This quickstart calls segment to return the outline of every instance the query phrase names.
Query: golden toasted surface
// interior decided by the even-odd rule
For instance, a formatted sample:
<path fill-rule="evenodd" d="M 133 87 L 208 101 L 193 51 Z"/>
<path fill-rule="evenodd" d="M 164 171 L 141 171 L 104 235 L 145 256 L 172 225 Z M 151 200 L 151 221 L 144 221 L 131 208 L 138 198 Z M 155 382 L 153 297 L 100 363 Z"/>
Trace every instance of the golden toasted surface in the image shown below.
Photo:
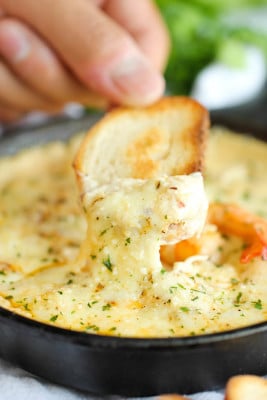
<path fill-rule="evenodd" d="M 257 376 L 251 375 L 242 375 L 236 376 L 230 379 L 227 384 L 226 389 L 225 396 L 225 400 L 267 400 L 267 383 L 266 379 Z"/>
<path fill-rule="evenodd" d="M 112 111 L 89 131 L 78 152 L 74 164 L 81 190 L 84 191 L 86 175 L 102 184 L 106 183 L 118 176 L 122 178 L 137 178 L 144 179 L 153 178 L 163 174 L 172 176 L 186 174 L 201 170 L 203 166 L 204 152 L 209 124 L 208 112 L 198 103 L 190 98 L 182 97 L 166 97 L 151 106 L 144 108 L 119 108 Z"/>

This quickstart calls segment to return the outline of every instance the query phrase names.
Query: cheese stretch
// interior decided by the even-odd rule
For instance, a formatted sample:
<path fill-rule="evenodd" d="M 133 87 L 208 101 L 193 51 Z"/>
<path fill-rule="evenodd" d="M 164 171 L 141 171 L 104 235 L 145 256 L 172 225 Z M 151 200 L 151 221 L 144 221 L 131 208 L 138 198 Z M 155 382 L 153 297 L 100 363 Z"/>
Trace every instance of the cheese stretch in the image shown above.
<path fill-rule="evenodd" d="M 216 234 L 216 241 L 213 234 L 217 229 L 211 225 L 206 225 L 214 251 L 211 256 L 197 255 L 170 266 L 160 260 L 159 249 L 163 245 L 190 237 L 201 231 L 205 217 L 206 205 L 201 177 L 198 173 L 185 177 L 164 177 L 149 181 L 119 181 L 86 194 L 83 199 L 84 213 L 81 212 L 71 163 L 81 138 L 76 138 L 67 144 L 56 143 L 22 152 L 18 156 L 1 159 L 0 164 L 0 302 L 1 306 L 32 319 L 64 328 L 91 333 L 133 337 L 159 337 L 195 335 L 223 331 L 266 320 L 267 312 L 267 262 L 257 258 L 245 265 L 238 262 L 244 244 L 240 238 Z M 205 185 L 210 200 L 234 202 L 263 217 L 267 217 L 267 190 L 265 182 L 267 146 L 255 140 L 230 133 L 217 131 L 211 135 L 206 162 Z"/>
<path fill-rule="evenodd" d="M 160 246 L 166 244 L 172 244 L 199 234 L 202 230 L 205 222 L 207 209 L 207 202 L 204 190 L 202 177 L 199 172 L 188 176 L 164 177 L 158 179 L 144 180 L 129 179 L 119 180 L 109 185 L 103 186 L 85 194 L 83 200 L 88 228 L 78 261 L 79 268 L 87 269 L 93 280 L 101 282 L 102 294 L 108 303 L 123 303 L 126 308 L 134 302 L 142 304 L 144 290 L 146 291 L 145 302 L 148 303 L 160 295 L 160 301 L 168 301 L 168 295 L 159 292 L 165 278 L 162 274 L 163 265 L 160 259 Z"/>

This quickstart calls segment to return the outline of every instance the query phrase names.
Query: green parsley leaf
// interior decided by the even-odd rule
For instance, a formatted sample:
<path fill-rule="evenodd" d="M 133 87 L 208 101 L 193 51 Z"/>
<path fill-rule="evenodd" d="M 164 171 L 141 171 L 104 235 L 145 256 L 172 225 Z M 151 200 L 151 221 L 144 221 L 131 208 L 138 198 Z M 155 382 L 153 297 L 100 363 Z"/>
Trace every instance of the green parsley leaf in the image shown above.
<path fill-rule="evenodd" d="M 110 331 L 114 331 L 118 328 L 115 327 L 112 327 L 108 330 Z"/>
<path fill-rule="evenodd" d="M 239 292 L 235 300 L 235 304 L 239 304 L 242 296 L 242 292 Z"/>
<path fill-rule="evenodd" d="M 111 306 L 112 305 L 108 303 L 102 307 L 102 311 L 105 311 L 110 310 Z"/>
<path fill-rule="evenodd" d="M 186 289 L 182 284 L 178 283 L 178 285 L 181 289 L 186 290 Z"/>
<path fill-rule="evenodd" d="M 252 302 L 253 305 L 254 303 L 254 307 L 259 310 L 262 310 L 263 306 L 262 302 L 259 298 L 258 301 Z"/>
<path fill-rule="evenodd" d="M 180 306 L 180 310 L 187 313 L 188 312 L 190 311 L 188 307 L 183 307 L 185 306 L 181 307 Z"/>
<path fill-rule="evenodd" d="M 232 278 L 231 281 L 232 284 L 235 285 L 239 283 L 239 282 L 236 278 Z"/>
<path fill-rule="evenodd" d="M 113 264 L 111 263 L 110 256 L 107 257 L 107 258 L 102 261 L 103 264 L 111 273 L 113 269 Z"/>
<path fill-rule="evenodd" d="M 127 238 L 126 238 L 125 242 L 125 246 L 126 246 L 131 243 L 131 238 L 129 237 Z"/>
<path fill-rule="evenodd" d="M 92 330 L 96 332 L 99 331 L 99 327 L 95 325 L 90 325 L 85 328 L 87 330 Z"/>

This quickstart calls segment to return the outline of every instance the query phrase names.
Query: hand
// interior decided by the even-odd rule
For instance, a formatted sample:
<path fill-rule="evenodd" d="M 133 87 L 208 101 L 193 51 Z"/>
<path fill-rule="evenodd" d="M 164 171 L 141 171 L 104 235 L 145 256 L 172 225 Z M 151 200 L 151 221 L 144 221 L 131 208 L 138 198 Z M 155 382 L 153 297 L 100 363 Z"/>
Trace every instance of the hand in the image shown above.
<path fill-rule="evenodd" d="M 96 107 L 105 107 L 112 104 L 146 105 L 160 97 L 164 90 L 164 80 L 160 72 L 164 68 L 169 48 L 168 34 L 159 13 L 152 0 L 37 0 L 0 0 L 0 122 L 16 119 L 33 110 L 58 111 L 68 102 L 74 101 L 86 105 Z"/>

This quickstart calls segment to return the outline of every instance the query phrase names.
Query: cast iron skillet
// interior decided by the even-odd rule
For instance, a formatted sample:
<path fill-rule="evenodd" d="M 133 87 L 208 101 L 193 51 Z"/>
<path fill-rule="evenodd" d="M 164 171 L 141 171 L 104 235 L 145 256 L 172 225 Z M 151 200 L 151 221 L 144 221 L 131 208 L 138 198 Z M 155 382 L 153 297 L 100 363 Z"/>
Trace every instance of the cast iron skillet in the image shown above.
<path fill-rule="evenodd" d="M 0 308 L 0 356 L 27 371 L 56 383 L 102 395 L 107 394 L 117 394 L 127 396 L 144 396 L 169 392 L 189 393 L 222 387 L 230 376 L 235 374 L 250 373 L 262 375 L 267 373 L 267 323 L 262 323 L 252 326 L 222 333 L 182 338 L 150 339 L 118 338 L 69 331 L 33 321 Z M 28 130 L 23 132 L 10 132 L 0 139 L 0 155 L 13 154 L 19 149 L 57 139 L 65 140 L 75 132 L 89 127 L 97 117 L 88 116 L 78 121 L 65 122 L 60 121 L 50 126 Z M 256 130 L 261 138 L 267 133 L 267 121 L 264 120 L 260 130 Z"/>

